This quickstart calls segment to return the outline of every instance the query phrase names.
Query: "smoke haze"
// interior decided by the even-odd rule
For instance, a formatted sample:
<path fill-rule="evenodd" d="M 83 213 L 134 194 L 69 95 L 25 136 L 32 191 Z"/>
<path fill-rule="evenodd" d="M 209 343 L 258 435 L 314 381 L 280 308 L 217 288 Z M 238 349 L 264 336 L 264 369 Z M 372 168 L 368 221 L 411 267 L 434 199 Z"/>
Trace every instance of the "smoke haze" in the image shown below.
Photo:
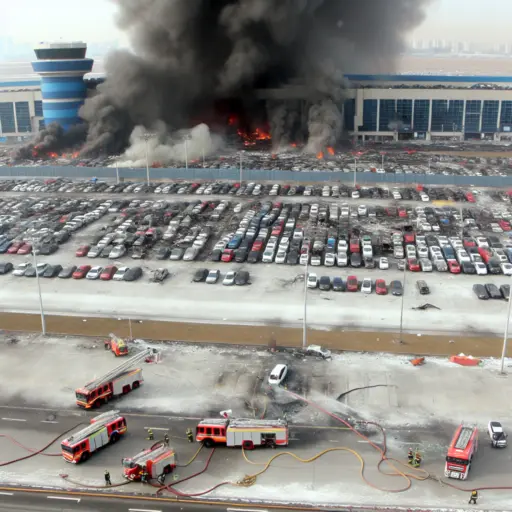
<path fill-rule="evenodd" d="M 80 112 L 89 127 L 82 153 L 87 156 L 105 153 L 120 153 L 140 137 L 140 129 L 133 131 L 138 126 L 149 128 L 159 126 L 158 140 L 165 145 L 161 126 L 167 135 L 178 129 L 189 128 L 201 120 L 201 116 L 217 99 L 234 98 L 255 99 L 257 89 L 266 88 L 283 89 L 294 84 L 304 85 L 310 96 L 303 99 L 308 132 L 307 150 L 315 152 L 334 144 L 343 130 L 341 110 L 345 73 L 370 72 L 393 72 L 395 59 L 403 48 L 403 36 L 421 23 L 428 0 L 117 0 L 119 26 L 130 35 L 133 51 L 115 51 L 106 61 L 107 81 L 99 86 L 95 97 L 87 99 Z M 292 101 L 273 102 L 266 105 L 275 148 L 290 141 L 299 120 L 299 110 Z M 139 150 L 136 156 L 127 160 L 138 161 Z"/>

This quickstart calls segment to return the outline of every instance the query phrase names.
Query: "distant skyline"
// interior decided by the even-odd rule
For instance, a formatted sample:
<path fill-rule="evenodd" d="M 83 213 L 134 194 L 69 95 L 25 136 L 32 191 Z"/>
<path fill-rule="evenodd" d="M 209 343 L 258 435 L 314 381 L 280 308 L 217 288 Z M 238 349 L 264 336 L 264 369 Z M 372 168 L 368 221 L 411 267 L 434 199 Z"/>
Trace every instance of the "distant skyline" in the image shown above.
<path fill-rule="evenodd" d="M 90 43 L 107 43 L 123 46 L 128 44 L 128 37 L 117 28 L 115 20 L 116 10 L 115 0 L 24 0 L 17 2 L 10 0 L 0 0 L 0 11 L 2 15 L 2 38 L 10 40 L 12 44 L 24 46 L 33 45 L 40 41 L 73 40 L 81 40 Z M 512 17 L 512 0 L 433 0 L 428 8 L 425 22 L 407 37 L 411 39 L 431 39 L 464 40 L 479 42 L 505 42 L 512 39 L 509 28 Z"/>

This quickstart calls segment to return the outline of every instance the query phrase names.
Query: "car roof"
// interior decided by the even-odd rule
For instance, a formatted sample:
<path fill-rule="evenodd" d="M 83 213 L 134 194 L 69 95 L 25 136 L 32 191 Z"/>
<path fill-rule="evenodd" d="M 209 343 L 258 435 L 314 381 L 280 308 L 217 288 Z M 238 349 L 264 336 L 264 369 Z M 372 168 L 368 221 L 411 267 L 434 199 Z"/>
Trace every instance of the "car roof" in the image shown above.
<path fill-rule="evenodd" d="M 288 365 L 282 364 L 277 364 L 273 369 L 271 373 L 279 373 L 282 369 L 286 367 Z"/>

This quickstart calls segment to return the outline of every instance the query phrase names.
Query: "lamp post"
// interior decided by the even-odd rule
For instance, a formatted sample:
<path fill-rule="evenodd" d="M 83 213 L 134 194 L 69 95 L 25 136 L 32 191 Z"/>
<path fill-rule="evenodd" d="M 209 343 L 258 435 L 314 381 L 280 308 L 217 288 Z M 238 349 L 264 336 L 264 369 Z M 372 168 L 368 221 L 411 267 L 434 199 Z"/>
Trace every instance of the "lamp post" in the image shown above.
<path fill-rule="evenodd" d="M 242 159 L 243 155 L 243 151 L 240 151 L 239 158 L 239 184 L 240 188 L 242 184 L 243 170 Z"/>
<path fill-rule="evenodd" d="M 303 331 L 302 348 L 305 350 L 307 346 L 307 289 L 308 271 L 309 255 L 308 251 L 308 258 L 306 264 L 304 278 L 304 289 L 303 312 Z"/>
<path fill-rule="evenodd" d="M 354 170 L 354 187 L 356 187 L 357 181 L 357 158 L 354 158 L 355 165 Z"/>
<path fill-rule="evenodd" d="M 41 327 L 43 336 L 47 335 L 46 334 L 46 323 L 44 310 L 42 296 L 41 288 L 38 269 L 37 265 L 38 265 L 36 253 L 36 248 L 34 243 L 32 247 L 32 252 L 33 258 L 36 274 L 36 278 L 38 293 L 41 321 Z"/>
<path fill-rule="evenodd" d="M 188 171 L 188 139 L 186 136 L 184 140 L 185 158 L 185 167 Z"/>
<path fill-rule="evenodd" d="M 149 139 L 154 135 L 149 132 L 145 132 L 143 136 L 145 141 L 145 147 L 146 165 L 146 169 L 147 185 L 151 184 L 150 183 L 149 163 L 148 148 L 148 143 Z"/>
<path fill-rule="evenodd" d="M 510 319 L 512 300 L 511 293 L 512 291 L 509 287 L 509 293 L 507 313 L 506 321 L 505 325 L 503 345 L 501 360 L 500 370 L 500 374 L 505 375 L 504 367 L 506 354 L 507 350 L 508 334 Z"/>

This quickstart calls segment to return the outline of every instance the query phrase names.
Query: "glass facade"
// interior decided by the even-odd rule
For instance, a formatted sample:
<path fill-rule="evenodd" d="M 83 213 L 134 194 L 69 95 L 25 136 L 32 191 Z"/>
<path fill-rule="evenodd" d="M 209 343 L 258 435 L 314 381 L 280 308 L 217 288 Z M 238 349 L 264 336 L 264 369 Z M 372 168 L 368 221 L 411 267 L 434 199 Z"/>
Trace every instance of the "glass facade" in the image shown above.
<path fill-rule="evenodd" d="M 432 100 L 432 112 L 431 131 L 438 132 L 447 131 L 451 131 L 451 126 L 448 115 L 449 111 L 449 104 L 448 100 Z"/>
<path fill-rule="evenodd" d="M 377 116 L 378 104 L 377 100 L 372 99 L 370 100 L 364 100 L 363 107 L 363 125 L 360 129 L 360 131 L 377 131 Z"/>
<path fill-rule="evenodd" d="M 386 99 L 384 100 L 380 100 L 379 123 L 379 131 L 392 131 L 396 130 L 397 123 L 396 122 L 396 100 L 391 100 Z"/>
<path fill-rule="evenodd" d="M 31 123 L 29 109 L 29 102 L 16 102 L 15 104 L 17 127 L 17 131 L 21 133 L 27 132 L 31 132 Z"/>
<path fill-rule="evenodd" d="M 34 102 L 35 116 L 38 117 L 43 117 L 43 109 L 42 102 L 41 100 L 37 100 Z"/>
<path fill-rule="evenodd" d="M 0 102 L 0 119 L 1 127 L 0 131 L 2 134 L 15 133 L 16 131 L 14 111 L 14 107 L 13 102 Z"/>
<path fill-rule="evenodd" d="M 448 124 L 450 124 L 452 128 L 450 129 L 453 131 L 462 131 L 463 124 L 464 110 L 464 100 L 450 100 L 449 104 L 448 117 Z"/>
<path fill-rule="evenodd" d="M 482 132 L 496 132 L 498 129 L 498 120 L 499 102 L 500 101 L 496 100 L 483 101 L 482 120 Z"/>
<path fill-rule="evenodd" d="M 466 100 L 466 112 L 464 126 L 464 131 L 467 133 L 475 133 L 480 131 L 481 110 L 482 104 L 481 100 Z"/>
<path fill-rule="evenodd" d="M 505 132 L 512 132 L 512 101 L 502 101 L 501 104 L 500 128 L 500 131 Z"/>
<path fill-rule="evenodd" d="M 404 99 L 402 100 L 397 100 L 396 109 L 396 119 L 398 123 L 398 131 L 411 131 L 412 127 L 412 116 L 413 100 Z"/>
<path fill-rule="evenodd" d="M 45 124 L 44 119 L 40 119 L 42 120 L 39 120 L 39 130 L 43 130 L 45 128 Z"/>
<path fill-rule="evenodd" d="M 430 105 L 430 100 L 414 100 L 414 131 L 421 132 L 427 132 L 429 127 Z"/>
<path fill-rule="evenodd" d="M 353 131 L 354 129 L 355 106 L 355 99 L 347 99 L 344 103 L 344 120 L 345 130 Z"/>

